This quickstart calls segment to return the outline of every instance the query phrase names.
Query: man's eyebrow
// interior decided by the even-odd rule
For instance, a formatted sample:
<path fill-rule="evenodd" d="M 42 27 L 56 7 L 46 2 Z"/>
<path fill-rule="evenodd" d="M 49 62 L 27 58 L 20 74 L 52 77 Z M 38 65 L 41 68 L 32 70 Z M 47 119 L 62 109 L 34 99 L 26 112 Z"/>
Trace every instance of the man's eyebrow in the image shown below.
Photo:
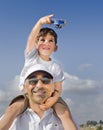
<path fill-rule="evenodd" d="M 31 79 L 37 77 L 35 76 L 37 75 L 32 75 L 27 78 Z"/>
<path fill-rule="evenodd" d="M 50 76 L 46 74 L 44 74 L 43 77 L 50 78 L 51 80 L 51 76 Z"/>

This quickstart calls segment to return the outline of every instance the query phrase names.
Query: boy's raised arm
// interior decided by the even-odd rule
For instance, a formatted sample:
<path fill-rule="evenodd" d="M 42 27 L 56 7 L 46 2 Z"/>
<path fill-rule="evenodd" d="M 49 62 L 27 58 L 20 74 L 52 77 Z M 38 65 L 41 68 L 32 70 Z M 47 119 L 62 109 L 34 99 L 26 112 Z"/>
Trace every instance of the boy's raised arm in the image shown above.
<path fill-rule="evenodd" d="M 39 19 L 33 28 L 28 38 L 27 43 L 26 50 L 28 53 L 31 49 L 32 51 L 32 48 L 36 48 L 36 42 L 38 34 L 43 24 L 51 24 L 51 17 L 53 17 L 53 14 L 50 15 L 46 16 L 45 16 Z"/>

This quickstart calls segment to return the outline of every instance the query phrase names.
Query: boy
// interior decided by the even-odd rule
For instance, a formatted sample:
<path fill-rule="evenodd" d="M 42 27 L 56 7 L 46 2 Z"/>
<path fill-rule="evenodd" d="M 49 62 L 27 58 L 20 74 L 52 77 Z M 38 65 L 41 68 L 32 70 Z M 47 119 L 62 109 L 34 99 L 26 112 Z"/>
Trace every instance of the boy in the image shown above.
<path fill-rule="evenodd" d="M 43 64 L 47 67 L 48 67 L 50 71 L 52 71 L 54 75 L 55 89 L 54 93 L 51 98 L 47 98 L 49 99 L 44 104 L 39 107 L 42 109 L 47 109 L 54 105 L 57 101 L 60 96 L 62 89 L 62 82 L 64 79 L 63 73 L 60 66 L 56 62 L 52 60 L 51 55 L 51 54 L 57 50 L 57 35 L 55 31 L 53 29 L 49 28 L 40 28 L 45 24 L 51 24 L 51 18 L 54 16 L 52 15 L 47 15 L 49 16 L 45 16 L 39 19 L 35 26 L 33 28 L 30 34 L 28 39 L 26 48 L 25 53 L 25 64 L 23 69 L 21 73 L 20 80 L 20 89 L 23 90 L 23 86 L 24 78 L 25 73 L 29 67 L 35 64 Z"/>

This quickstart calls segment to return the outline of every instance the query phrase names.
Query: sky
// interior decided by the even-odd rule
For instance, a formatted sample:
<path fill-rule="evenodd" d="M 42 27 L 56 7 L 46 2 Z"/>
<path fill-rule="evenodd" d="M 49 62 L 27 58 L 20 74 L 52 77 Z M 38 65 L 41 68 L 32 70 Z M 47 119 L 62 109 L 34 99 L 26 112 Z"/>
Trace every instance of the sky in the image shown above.
<path fill-rule="evenodd" d="M 89 120 L 94 120 L 96 121 L 103 120 L 103 62 L 102 58 L 103 54 L 103 1 L 101 0 L 58 0 L 54 1 L 46 0 L 0 0 L 0 71 L 1 75 L 0 82 L 0 115 L 3 114 L 11 99 L 21 92 L 18 87 L 20 73 L 24 64 L 24 52 L 28 36 L 32 28 L 38 20 L 38 19 L 42 17 L 53 13 L 55 18 L 65 19 L 67 24 L 60 29 L 56 29 L 53 25 L 44 25 L 51 27 L 57 32 L 58 36 L 58 51 L 51 56 L 61 65 L 65 75 L 65 80 L 63 84 L 63 88 L 62 95 L 63 99 L 67 102 L 69 106 L 73 116 L 78 124 L 85 123 Z"/>

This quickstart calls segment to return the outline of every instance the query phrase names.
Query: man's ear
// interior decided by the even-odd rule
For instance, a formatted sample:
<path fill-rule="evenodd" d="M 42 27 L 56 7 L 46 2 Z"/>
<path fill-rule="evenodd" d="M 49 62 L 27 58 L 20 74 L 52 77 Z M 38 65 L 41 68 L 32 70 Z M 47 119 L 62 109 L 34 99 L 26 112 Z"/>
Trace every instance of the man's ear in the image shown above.
<path fill-rule="evenodd" d="M 23 91 L 24 89 L 25 93 L 27 92 L 26 88 L 26 84 L 23 85 Z"/>
<path fill-rule="evenodd" d="M 54 49 L 54 52 L 56 52 L 58 48 L 57 44 Z"/>

